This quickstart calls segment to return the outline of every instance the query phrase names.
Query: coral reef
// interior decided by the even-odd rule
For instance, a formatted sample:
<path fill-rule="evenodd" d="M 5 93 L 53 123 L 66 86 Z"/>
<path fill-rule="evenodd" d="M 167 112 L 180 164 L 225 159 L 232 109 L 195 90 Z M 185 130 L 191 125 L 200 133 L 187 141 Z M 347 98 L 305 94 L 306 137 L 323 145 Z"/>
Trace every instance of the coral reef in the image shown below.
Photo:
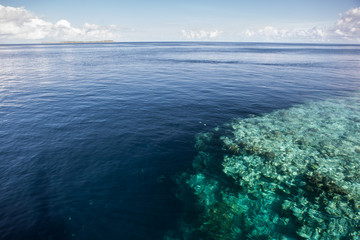
<path fill-rule="evenodd" d="M 200 151 L 193 163 L 194 171 L 182 175 L 179 182 L 185 185 L 194 197 L 192 206 L 196 207 L 196 215 L 187 221 L 183 221 L 181 239 L 344 239 L 360 239 L 360 95 L 346 98 L 308 103 L 266 114 L 242 119 L 237 119 L 214 130 L 197 136 L 196 148 Z"/>

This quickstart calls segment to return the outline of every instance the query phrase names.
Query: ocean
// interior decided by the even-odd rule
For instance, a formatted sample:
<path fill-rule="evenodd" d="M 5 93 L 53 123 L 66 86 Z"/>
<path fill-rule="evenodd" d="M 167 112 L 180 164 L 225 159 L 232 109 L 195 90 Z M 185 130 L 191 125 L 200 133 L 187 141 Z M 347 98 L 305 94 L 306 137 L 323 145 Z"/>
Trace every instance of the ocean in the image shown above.
<path fill-rule="evenodd" d="M 168 42 L 150 43 L 44 44 L 0 45 L 0 239 L 242 239 L 333 239 L 330 231 L 349 240 L 359 235 L 359 181 L 356 174 L 360 151 L 358 136 L 359 132 L 360 45 L 253 43 Z M 336 206 L 345 206 L 341 212 L 331 213 L 329 209 L 332 203 Z M 259 227 L 264 223 L 272 225 L 265 229 Z"/>

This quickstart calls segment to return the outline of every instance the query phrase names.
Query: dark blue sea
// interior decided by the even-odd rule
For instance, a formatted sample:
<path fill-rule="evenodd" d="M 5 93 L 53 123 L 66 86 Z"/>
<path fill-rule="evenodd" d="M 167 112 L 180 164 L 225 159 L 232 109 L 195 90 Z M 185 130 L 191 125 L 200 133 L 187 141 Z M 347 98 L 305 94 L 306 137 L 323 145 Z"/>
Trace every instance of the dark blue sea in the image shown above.
<path fill-rule="evenodd" d="M 78 239 L 82 240 L 99 239 L 161 239 L 169 232 L 177 228 L 186 208 L 183 200 L 177 197 L 178 185 L 175 178 L 183 172 L 191 171 L 193 159 L 197 154 L 195 147 L 195 136 L 237 118 L 260 115 L 312 101 L 319 101 L 352 95 L 360 90 L 360 45 L 302 44 L 173 42 L 169 43 L 46 44 L 22 45 L 0 45 L 0 239 Z"/>

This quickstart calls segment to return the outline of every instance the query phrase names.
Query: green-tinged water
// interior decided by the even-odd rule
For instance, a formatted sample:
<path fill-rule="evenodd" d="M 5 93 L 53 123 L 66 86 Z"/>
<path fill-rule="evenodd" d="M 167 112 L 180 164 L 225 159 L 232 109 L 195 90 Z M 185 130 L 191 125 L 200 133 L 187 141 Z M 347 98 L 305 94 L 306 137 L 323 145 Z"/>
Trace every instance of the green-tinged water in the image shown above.
<path fill-rule="evenodd" d="M 173 238 L 190 239 L 345 239 L 360 239 L 360 94 L 351 97 L 313 102 L 258 116 L 250 116 L 216 128 L 212 131 L 198 135 L 196 145 L 198 154 L 193 163 L 193 171 L 181 175 L 178 180 L 182 190 L 178 196 L 189 203 L 188 215 L 179 223 L 181 231 Z"/>

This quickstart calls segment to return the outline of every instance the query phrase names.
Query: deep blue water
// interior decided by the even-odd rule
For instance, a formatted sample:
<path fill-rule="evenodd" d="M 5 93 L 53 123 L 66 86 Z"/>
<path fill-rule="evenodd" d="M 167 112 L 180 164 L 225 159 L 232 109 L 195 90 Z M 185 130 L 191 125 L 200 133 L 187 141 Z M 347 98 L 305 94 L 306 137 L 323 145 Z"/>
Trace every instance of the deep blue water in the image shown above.
<path fill-rule="evenodd" d="M 194 137 L 197 133 L 209 130 L 234 118 L 263 113 L 285 108 L 311 100 L 318 100 L 348 95 L 360 89 L 360 45 L 267 44 L 263 43 L 115 43 L 106 44 L 0 45 L 0 239 L 160 239 L 168 231 L 174 229 L 184 210 L 183 203 L 176 198 L 175 175 L 189 168 L 195 155 Z"/>

